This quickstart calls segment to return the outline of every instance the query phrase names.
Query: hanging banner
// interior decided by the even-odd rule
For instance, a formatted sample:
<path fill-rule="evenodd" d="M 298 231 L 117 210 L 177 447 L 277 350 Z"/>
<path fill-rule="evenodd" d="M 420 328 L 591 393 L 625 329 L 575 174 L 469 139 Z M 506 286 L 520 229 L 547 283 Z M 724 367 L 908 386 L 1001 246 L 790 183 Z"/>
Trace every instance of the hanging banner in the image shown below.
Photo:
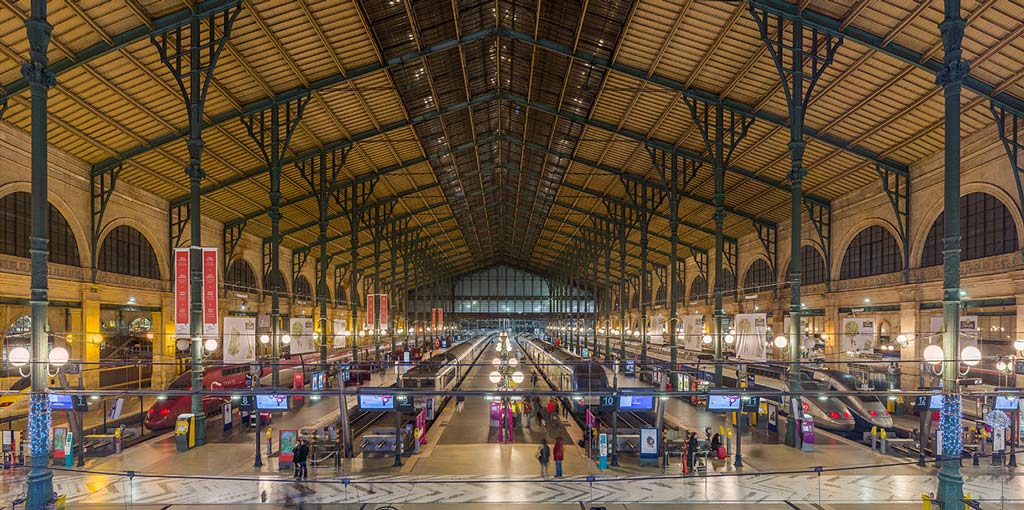
<path fill-rule="evenodd" d="M 312 352 L 316 350 L 313 339 L 314 337 L 314 322 L 312 318 L 290 318 L 289 332 L 291 337 L 290 348 L 291 355 Z"/>
<path fill-rule="evenodd" d="M 437 308 L 437 320 L 436 329 L 434 330 L 438 330 L 443 327 L 444 324 L 443 319 L 443 308 Z"/>
<path fill-rule="evenodd" d="M 432 308 L 431 311 L 431 325 L 430 327 L 432 332 L 436 327 L 437 325 L 437 308 Z"/>
<path fill-rule="evenodd" d="M 203 336 L 216 336 L 219 330 L 218 303 L 218 253 L 217 248 L 207 247 L 202 248 L 203 272 Z"/>
<path fill-rule="evenodd" d="M 378 297 L 379 322 L 380 328 L 384 329 L 387 328 L 388 322 L 388 299 L 386 294 L 379 294 Z"/>
<path fill-rule="evenodd" d="M 701 351 L 701 338 L 703 334 L 703 315 L 685 315 L 682 317 L 683 327 L 683 342 L 685 350 L 696 351 Z"/>
<path fill-rule="evenodd" d="M 366 305 L 365 322 L 366 326 L 372 329 L 374 327 L 375 311 L 375 301 L 376 295 L 372 294 L 367 294 L 366 301 Z"/>
<path fill-rule="evenodd" d="M 256 319 L 251 317 L 228 317 L 224 318 L 223 333 L 223 340 L 224 344 L 223 359 L 225 363 L 243 363 L 255 361 L 256 327 Z"/>
<path fill-rule="evenodd" d="M 874 347 L 875 322 L 875 318 L 843 318 L 842 324 L 841 350 L 845 352 L 861 352 L 872 351 Z"/>
<path fill-rule="evenodd" d="M 660 315 L 652 315 L 649 331 L 649 341 L 654 344 L 664 344 L 667 333 L 666 330 L 667 322 L 664 316 Z"/>
<path fill-rule="evenodd" d="M 960 317 L 960 344 L 961 348 L 968 346 L 980 347 L 979 344 L 980 334 L 978 316 L 969 316 L 965 315 Z M 936 335 L 935 342 L 941 344 L 941 333 L 943 330 L 943 320 L 942 316 L 933 316 L 929 318 L 929 334 Z"/>
<path fill-rule="evenodd" d="M 736 354 L 737 358 L 746 360 L 767 361 L 767 353 L 766 345 L 767 337 L 767 323 L 766 314 L 762 313 L 736 315 L 735 325 Z"/>
<path fill-rule="evenodd" d="M 344 319 L 333 319 L 333 348 L 337 349 L 344 347 L 345 343 L 344 334 L 346 330 L 346 323 Z"/>
<path fill-rule="evenodd" d="M 176 248 L 174 254 L 174 279 L 175 285 L 174 289 L 175 323 L 175 335 L 187 337 L 191 334 L 189 333 L 190 313 L 189 248 Z"/>

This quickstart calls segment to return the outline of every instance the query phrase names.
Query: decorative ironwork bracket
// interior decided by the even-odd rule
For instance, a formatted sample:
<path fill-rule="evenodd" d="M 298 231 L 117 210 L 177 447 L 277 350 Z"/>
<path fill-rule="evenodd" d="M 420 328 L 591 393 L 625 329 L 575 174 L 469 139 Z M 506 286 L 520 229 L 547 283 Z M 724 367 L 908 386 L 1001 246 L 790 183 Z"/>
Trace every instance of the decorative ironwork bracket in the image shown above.
<path fill-rule="evenodd" d="M 91 216 L 90 237 L 92 258 L 91 267 L 91 281 L 96 282 L 98 266 L 97 264 L 100 235 L 104 227 L 103 218 L 116 186 L 117 181 L 123 168 L 123 164 L 118 164 L 98 174 L 90 174 L 91 203 L 90 201 Z M 0 110 L 0 118 L 2 118 L 2 110 Z"/>
<path fill-rule="evenodd" d="M 910 250 L 911 252 L 909 233 L 910 211 L 910 180 L 908 174 L 894 172 L 876 163 L 875 168 L 896 217 L 897 232 L 903 249 L 903 283 L 909 283 L 910 271 Z"/>
<path fill-rule="evenodd" d="M 1016 114 L 995 103 L 990 103 L 990 110 L 997 124 L 998 132 L 1013 170 L 1020 206 L 1020 212 L 1024 215 L 1024 186 L 1022 186 L 1022 173 L 1024 173 L 1024 119 Z M 1024 256 L 1024 249 L 1021 254 Z"/>

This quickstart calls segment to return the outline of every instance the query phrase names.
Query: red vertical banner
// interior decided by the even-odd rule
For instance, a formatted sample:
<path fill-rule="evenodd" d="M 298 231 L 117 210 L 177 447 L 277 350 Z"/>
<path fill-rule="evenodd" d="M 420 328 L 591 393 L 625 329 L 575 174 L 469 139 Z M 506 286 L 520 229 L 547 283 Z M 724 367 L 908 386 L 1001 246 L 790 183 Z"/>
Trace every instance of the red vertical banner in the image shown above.
<path fill-rule="evenodd" d="M 217 272 L 218 264 L 218 257 L 217 248 L 206 247 L 202 249 L 203 259 L 203 335 L 216 336 L 219 330 L 218 325 L 218 276 Z"/>
<path fill-rule="evenodd" d="M 443 327 L 443 308 L 437 308 L 437 323 L 436 328 L 438 329 L 442 327 Z"/>
<path fill-rule="evenodd" d="M 379 323 L 381 328 L 386 328 L 388 323 L 388 299 L 386 294 L 380 294 L 378 303 L 379 313 Z"/>
<path fill-rule="evenodd" d="M 372 294 L 368 294 L 366 298 L 366 304 L 365 323 L 368 327 L 372 329 L 374 325 L 375 313 L 375 301 L 376 295 Z"/>
<path fill-rule="evenodd" d="M 187 336 L 190 334 L 189 327 L 190 317 L 189 312 L 190 302 L 189 261 L 189 248 L 176 248 L 174 254 L 174 278 L 175 334 L 181 336 Z"/>
<path fill-rule="evenodd" d="M 437 323 L 437 309 L 432 307 L 431 312 L 431 331 L 435 330 Z"/>

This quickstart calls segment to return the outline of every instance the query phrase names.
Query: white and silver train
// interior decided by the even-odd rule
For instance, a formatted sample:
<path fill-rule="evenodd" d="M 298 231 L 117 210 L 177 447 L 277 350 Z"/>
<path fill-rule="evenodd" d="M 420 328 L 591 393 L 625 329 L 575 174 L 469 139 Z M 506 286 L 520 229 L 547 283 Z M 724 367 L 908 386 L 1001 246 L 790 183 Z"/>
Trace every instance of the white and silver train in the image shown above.
<path fill-rule="evenodd" d="M 488 336 L 479 336 L 460 343 L 437 355 L 423 361 L 417 366 L 402 374 L 399 379 L 399 387 L 444 391 L 451 391 L 464 378 L 472 368 L 474 362 L 488 346 L 493 335 Z"/>

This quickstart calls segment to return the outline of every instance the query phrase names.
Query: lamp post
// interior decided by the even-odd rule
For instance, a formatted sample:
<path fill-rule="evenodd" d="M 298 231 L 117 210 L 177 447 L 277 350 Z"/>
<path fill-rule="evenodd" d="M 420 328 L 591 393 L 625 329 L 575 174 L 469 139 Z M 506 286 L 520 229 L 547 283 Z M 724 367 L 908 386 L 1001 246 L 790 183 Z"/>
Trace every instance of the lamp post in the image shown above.
<path fill-rule="evenodd" d="M 8 356 L 8 363 L 19 370 L 19 374 L 23 377 L 31 375 L 33 383 L 39 378 L 43 382 L 41 391 L 34 383 L 30 399 L 29 435 L 32 447 L 32 466 L 28 479 L 28 495 L 27 508 L 34 510 L 42 510 L 53 497 L 52 482 L 52 473 L 47 467 L 49 434 L 52 421 L 47 387 L 48 379 L 56 376 L 59 371 L 69 360 L 69 352 L 62 347 L 55 347 L 48 352 L 46 362 L 34 360 L 32 353 L 26 347 L 18 347 L 11 350 Z M 47 352 L 33 342 L 33 350 L 40 354 Z M 28 365 L 29 373 L 23 372 Z M 36 327 L 35 320 L 32 328 Z"/>
<path fill-rule="evenodd" d="M 503 331 L 499 334 L 498 349 L 499 357 L 493 359 L 492 363 L 495 368 L 489 375 L 489 379 L 496 387 L 498 391 L 507 391 L 524 381 L 524 375 L 518 369 L 518 359 L 512 356 L 512 348 L 509 341 L 507 332 Z M 507 396 L 501 396 L 501 411 L 499 419 L 499 429 L 498 442 L 512 442 L 512 425 L 510 418 L 506 419 L 509 400 Z"/>

